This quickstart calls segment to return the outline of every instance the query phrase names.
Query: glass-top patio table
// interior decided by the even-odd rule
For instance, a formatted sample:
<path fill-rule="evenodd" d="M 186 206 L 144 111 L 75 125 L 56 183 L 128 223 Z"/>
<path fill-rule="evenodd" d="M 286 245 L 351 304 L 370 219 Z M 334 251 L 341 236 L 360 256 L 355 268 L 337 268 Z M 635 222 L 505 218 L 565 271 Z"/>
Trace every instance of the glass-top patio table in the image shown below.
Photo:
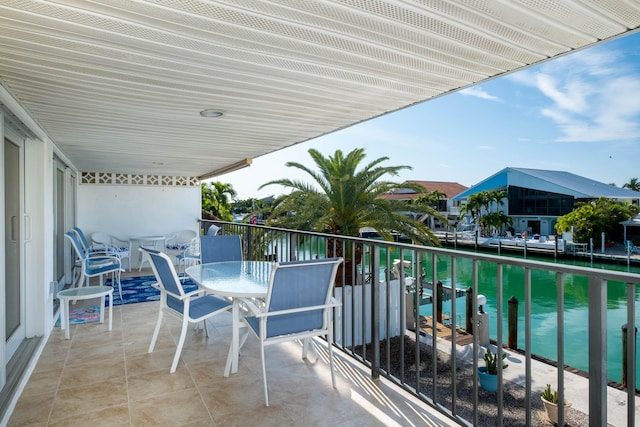
<path fill-rule="evenodd" d="M 271 272 L 274 263 L 266 261 L 234 261 L 230 262 L 220 262 L 197 265 L 187 268 L 185 272 L 190 277 L 199 285 L 211 293 L 223 297 L 233 298 L 232 313 L 233 324 L 232 329 L 232 340 L 225 369 L 224 376 L 237 372 L 239 353 L 239 330 L 241 326 L 240 313 L 240 298 L 263 298 L 267 296 L 268 285 Z"/>

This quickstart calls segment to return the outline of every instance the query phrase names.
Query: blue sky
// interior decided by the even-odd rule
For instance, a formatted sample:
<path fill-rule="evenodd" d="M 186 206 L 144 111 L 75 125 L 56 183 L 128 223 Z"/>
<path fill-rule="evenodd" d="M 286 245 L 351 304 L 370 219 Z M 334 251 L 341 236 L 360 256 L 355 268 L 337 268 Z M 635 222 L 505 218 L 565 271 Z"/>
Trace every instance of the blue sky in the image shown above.
<path fill-rule="evenodd" d="M 258 191 L 260 185 L 274 179 L 287 178 L 301 178 L 308 182 L 307 176 L 285 166 L 285 162 L 293 160 L 314 167 L 307 152 L 312 147 L 328 156 L 340 148 L 345 153 L 362 146 L 367 156 L 364 162 L 387 156 L 387 166 L 407 165 L 413 167 L 390 180 L 400 182 L 408 180 L 453 181 L 470 187 L 508 166 L 566 171 L 602 182 L 621 186 L 633 177 L 640 178 L 640 32 L 576 52 L 500 78 L 362 123 L 340 131 L 255 159 L 251 167 L 218 177 L 219 181 L 232 184 L 240 199 L 265 197 L 284 193 L 283 187 L 271 186 Z"/>

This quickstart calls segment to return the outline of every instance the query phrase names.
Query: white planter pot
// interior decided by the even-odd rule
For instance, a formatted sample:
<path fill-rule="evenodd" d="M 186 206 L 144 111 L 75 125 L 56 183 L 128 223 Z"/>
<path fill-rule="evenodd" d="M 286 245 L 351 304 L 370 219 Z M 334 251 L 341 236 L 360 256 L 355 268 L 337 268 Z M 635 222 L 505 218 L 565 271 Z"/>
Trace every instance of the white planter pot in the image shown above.
<path fill-rule="evenodd" d="M 548 418 L 555 426 L 558 422 L 558 405 L 548 401 L 541 397 L 541 399 L 545 408 L 545 411 Z M 570 401 L 565 398 L 564 400 L 565 402 L 565 416 L 567 410 L 571 405 Z"/>

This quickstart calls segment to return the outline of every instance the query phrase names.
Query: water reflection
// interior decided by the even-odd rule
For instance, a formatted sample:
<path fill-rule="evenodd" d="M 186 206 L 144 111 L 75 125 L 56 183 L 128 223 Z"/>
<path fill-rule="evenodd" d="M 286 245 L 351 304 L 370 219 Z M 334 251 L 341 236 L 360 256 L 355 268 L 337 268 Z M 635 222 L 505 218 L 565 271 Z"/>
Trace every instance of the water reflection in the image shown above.
<path fill-rule="evenodd" d="M 557 297 L 556 274 L 552 272 L 531 269 L 532 353 L 553 360 L 557 360 Z M 588 370 L 588 277 L 566 274 L 564 280 L 565 363 L 577 369 Z M 626 323 L 627 310 L 626 305 L 626 284 L 612 281 L 608 283 L 607 295 L 608 355 L 608 376 L 610 380 L 621 382 L 622 348 L 622 325 Z M 523 349 L 525 337 L 524 320 L 524 269 L 516 266 L 503 265 L 503 311 L 504 315 L 503 334 L 506 345 L 507 339 L 507 301 L 513 296 L 520 302 L 518 322 L 518 347 Z M 479 293 L 487 296 L 487 304 L 483 307 L 490 315 L 490 332 L 492 340 L 497 338 L 497 265 L 479 261 L 478 267 Z M 469 288 L 472 284 L 472 259 L 457 258 L 455 283 L 457 288 Z M 437 278 L 449 287 L 452 281 L 450 259 L 446 257 L 437 257 L 436 268 Z M 640 268 L 623 265 L 571 261 L 566 263 L 588 267 L 636 273 L 640 273 Z M 422 263 L 428 281 L 432 278 L 433 266 L 429 258 Z M 635 322 L 640 323 L 640 290 L 636 288 L 635 300 L 637 317 Z M 465 298 L 459 298 L 456 305 L 457 313 L 465 313 Z M 640 371 L 636 379 L 640 382 Z M 638 352 L 636 364 L 640 359 Z"/>

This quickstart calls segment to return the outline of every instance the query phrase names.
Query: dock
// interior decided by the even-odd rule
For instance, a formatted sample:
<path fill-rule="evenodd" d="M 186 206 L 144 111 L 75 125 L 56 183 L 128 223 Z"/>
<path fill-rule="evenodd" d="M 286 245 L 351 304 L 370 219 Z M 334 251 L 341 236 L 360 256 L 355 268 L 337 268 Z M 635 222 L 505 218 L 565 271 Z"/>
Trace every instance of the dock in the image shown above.
<path fill-rule="evenodd" d="M 453 331 L 451 321 L 446 326 L 444 323 L 436 322 L 437 337 L 445 340 L 451 342 L 453 335 Z M 456 344 L 462 346 L 473 343 L 473 335 L 468 333 L 460 328 L 456 328 L 455 336 L 456 338 Z M 431 317 L 420 316 L 420 332 L 431 336 L 433 332 L 433 318 Z M 443 320 L 447 320 L 445 315 L 443 313 Z"/>
<path fill-rule="evenodd" d="M 526 253 L 536 256 L 540 256 L 552 258 L 558 258 L 584 260 L 596 262 L 614 263 L 640 266 L 640 253 L 633 253 L 629 254 L 623 243 L 615 243 L 612 247 L 605 248 L 604 253 L 601 248 L 594 248 L 592 252 L 586 244 L 575 244 L 567 245 L 569 250 L 556 252 L 548 249 L 531 247 L 526 247 Z M 441 242 L 444 247 L 465 249 L 466 250 L 473 249 L 479 251 L 498 254 L 503 253 L 520 254 L 524 255 L 525 251 L 522 246 L 509 246 L 505 245 L 499 246 L 494 244 L 486 245 L 476 245 L 475 241 L 460 239 L 456 241 L 452 241 L 449 235 L 449 239 L 441 238 Z"/>

